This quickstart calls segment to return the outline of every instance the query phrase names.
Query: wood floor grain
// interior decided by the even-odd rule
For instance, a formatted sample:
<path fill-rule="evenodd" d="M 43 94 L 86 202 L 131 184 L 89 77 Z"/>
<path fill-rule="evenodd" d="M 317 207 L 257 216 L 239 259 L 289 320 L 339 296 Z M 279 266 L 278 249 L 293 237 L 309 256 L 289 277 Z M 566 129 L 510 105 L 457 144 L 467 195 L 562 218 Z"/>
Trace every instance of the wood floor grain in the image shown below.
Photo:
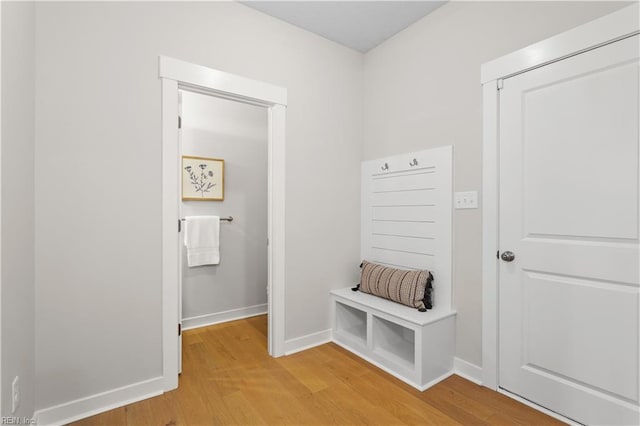
<path fill-rule="evenodd" d="M 178 389 L 157 397 L 116 409 L 73 423 L 78 426 L 189 425 L 552 425 L 561 423 L 512 399 L 454 375 L 424 392 L 420 392 L 334 344 L 330 343 L 292 355 L 275 359 L 267 355 L 267 320 L 265 315 L 183 332 L 183 372 L 180 377 Z"/>

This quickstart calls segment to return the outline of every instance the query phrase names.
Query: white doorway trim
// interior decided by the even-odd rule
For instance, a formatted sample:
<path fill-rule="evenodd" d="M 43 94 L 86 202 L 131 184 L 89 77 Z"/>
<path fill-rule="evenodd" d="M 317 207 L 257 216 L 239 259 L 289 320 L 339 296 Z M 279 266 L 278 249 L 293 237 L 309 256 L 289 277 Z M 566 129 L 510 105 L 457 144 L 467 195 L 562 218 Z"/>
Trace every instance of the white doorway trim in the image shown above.
<path fill-rule="evenodd" d="M 482 385 L 498 391 L 499 382 L 498 367 L 499 363 L 498 354 L 499 343 L 498 328 L 498 260 L 496 255 L 499 249 L 499 173 L 499 88 L 501 80 L 566 58 L 636 34 L 640 31 L 640 6 L 636 3 L 620 10 L 482 65 L 481 72 L 481 82 L 483 86 L 483 324 L 483 350 L 483 372 Z"/>
<path fill-rule="evenodd" d="M 159 74 L 162 84 L 162 189 L 162 266 L 163 363 L 164 391 L 178 388 L 178 305 L 179 238 L 178 229 L 180 191 L 178 132 L 178 88 L 263 106 L 268 109 L 268 304 L 268 353 L 276 358 L 284 354 L 285 228 L 285 115 L 287 99 L 287 89 L 167 57 L 159 56 Z"/>
<path fill-rule="evenodd" d="M 0 320 L 2 317 L 1 307 L 2 305 L 1 294 L 3 293 L 2 282 L 2 261 L 1 263 L 2 255 L 2 245 L 1 212 L 0 208 Z M 1 101 L 0 104 L 0 189 L 1 187 L 1 170 L 2 156 L 1 152 L 2 142 L 2 114 Z M 0 101 L 2 98 L 2 55 L 1 42 L 0 45 Z M 1 363 L 2 346 L 2 335 L 1 331 L 2 327 L 0 327 L 0 383 L 5 383 L 2 381 L 3 373 L 1 368 L 2 362 Z M 2 4 L 0 4 L 0 35 L 2 32 Z M 0 190 L 0 207 L 2 204 L 2 195 Z M 0 387 L 0 401 L 2 401 L 2 397 L 1 386 Z"/>

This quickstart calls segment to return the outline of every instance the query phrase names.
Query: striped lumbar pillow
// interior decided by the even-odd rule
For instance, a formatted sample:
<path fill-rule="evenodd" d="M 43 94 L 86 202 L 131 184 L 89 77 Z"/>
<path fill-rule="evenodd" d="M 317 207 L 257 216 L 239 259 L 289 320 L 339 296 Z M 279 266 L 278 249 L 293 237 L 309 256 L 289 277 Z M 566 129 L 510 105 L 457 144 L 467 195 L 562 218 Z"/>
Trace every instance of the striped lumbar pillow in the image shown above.
<path fill-rule="evenodd" d="M 422 311 L 432 308 L 431 297 L 431 293 L 433 276 L 429 270 L 405 270 L 386 267 L 382 265 L 365 261 L 361 264 L 361 280 L 359 286 L 360 291 L 388 299 L 412 307 L 417 308 Z"/>

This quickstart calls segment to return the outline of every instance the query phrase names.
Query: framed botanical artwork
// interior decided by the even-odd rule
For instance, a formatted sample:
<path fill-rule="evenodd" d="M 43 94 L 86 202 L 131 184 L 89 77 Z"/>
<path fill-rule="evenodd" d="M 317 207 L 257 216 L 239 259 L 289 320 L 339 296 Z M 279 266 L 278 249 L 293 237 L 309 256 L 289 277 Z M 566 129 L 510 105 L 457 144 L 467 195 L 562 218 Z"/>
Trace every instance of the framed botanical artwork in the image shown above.
<path fill-rule="evenodd" d="M 224 200 L 224 159 L 189 156 L 182 156 L 182 200 L 205 201 L 220 201 Z"/>

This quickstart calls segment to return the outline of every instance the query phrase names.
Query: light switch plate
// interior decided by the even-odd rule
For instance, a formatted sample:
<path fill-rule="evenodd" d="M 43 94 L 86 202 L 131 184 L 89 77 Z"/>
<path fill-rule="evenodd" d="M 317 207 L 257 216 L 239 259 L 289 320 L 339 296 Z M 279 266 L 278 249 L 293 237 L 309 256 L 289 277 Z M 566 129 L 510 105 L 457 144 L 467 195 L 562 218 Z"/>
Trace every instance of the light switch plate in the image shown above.
<path fill-rule="evenodd" d="M 468 191 L 466 192 L 455 192 L 455 209 L 478 209 L 478 191 Z"/>

